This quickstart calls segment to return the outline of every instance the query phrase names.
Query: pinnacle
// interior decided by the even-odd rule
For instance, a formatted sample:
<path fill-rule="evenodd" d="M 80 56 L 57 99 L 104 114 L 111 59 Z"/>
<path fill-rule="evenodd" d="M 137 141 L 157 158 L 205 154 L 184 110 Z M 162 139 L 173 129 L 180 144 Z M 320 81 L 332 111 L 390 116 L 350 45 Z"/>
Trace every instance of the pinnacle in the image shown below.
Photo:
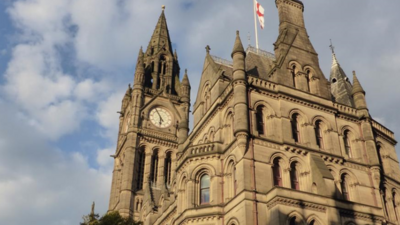
<path fill-rule="evenodd" d="M 232 52 L 231 56 L 233 57 L 234 54 L 238 52 L 240 52 L 244 54 L 245 55 L 246 53 L 245 52 L 240 38 L 239 31 L 236 31 L 236 38 Z"/>
<path fill-rule="evenodd" d="M 190 86 L 189 78 L 188 77 L 187 73 L 187 69 L 185 69 L 185 73 L 183 79 L 182 80 L 182 84 L 185 85 Z"/>
<path fill-rule="evenodd" d="M 353 71 L 353 84 L 352 95 L 353 95 L 357 93 L 363 93 L 365 96 L 365 92 L 360 83 L 356 75 L 356 73 L 357 72 Z"/>

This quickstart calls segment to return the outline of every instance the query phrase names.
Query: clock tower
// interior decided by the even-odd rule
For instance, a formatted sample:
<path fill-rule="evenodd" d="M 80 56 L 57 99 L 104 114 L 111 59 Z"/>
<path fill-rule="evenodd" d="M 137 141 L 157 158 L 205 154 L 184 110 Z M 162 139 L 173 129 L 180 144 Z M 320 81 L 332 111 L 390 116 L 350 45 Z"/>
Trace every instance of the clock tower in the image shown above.
<path fill-rule="evenodd" d="M 132 217 L 136 220 L 143 220 L 152 225 L 152 216 L 158 209 L 159 205 L 166 205 L 174 203 L 173 183 L 176 157 L 179 147 L 187 138 L 189 129 L 188 125 L 190 102 L 190 85 L 186 70 L 182 80 L 180 80 L 180 68 L 176 51 L 173 51 L 164 13 L 164 6 L 152 36 L 145 52 L 141 48 L 138 56 L 133 86 L 129 86 L 122 101 L 117 148 L 114 157 L 114 166 L 109 211 L 119 211 L 121 215 Z"/>

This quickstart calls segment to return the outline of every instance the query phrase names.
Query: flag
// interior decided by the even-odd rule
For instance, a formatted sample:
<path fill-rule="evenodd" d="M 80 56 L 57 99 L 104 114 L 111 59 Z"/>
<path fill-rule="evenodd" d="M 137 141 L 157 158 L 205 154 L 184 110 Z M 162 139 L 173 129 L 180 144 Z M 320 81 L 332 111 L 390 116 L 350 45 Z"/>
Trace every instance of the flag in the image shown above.
<path fill-rule="evenodd" d="M 256 4 L 256 13 L 258 17 L 261 28 L 262 30 L 264 27 L 264 8 L 256 1 L 255 0 Z"/>

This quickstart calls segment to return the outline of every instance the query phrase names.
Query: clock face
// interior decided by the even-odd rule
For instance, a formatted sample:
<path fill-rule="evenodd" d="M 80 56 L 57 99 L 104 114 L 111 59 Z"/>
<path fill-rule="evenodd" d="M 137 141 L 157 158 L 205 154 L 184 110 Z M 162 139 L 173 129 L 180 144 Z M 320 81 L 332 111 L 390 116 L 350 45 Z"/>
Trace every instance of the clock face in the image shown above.
<path fill-rule="evenodd" d="M 170 126 L 172 122 L 172 117 L 170 113 L 166 110 L 158 107 L 153 109 L 150 112 L 150 121 L 156 126 L 160 128 L 165 128 Z"/>

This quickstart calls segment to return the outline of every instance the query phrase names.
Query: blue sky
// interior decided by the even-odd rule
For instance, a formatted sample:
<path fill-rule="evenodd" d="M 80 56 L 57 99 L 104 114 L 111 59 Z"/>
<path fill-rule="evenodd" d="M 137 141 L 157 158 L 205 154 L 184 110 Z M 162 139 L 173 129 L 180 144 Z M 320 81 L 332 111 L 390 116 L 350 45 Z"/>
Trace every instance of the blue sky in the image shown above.
<path fill-rule="evenodd" d="M 83 215 L 89 212 L 92 200 L 97 202 L 97 212 L 103 214 L 107 211 L 113 161 L 109 156 L 114 152 L 118 126 L 118 113 L 122 97 L 133 78 L 136 59 L 140 46 L 146 48 L 161 11 L 161 5 L 166 5 L 166 15 L 173 46 L 177 49 L 181 69 L 187 68 L 192 87 L 192 105 L 195 97 L 204 59 L 206 44 L 211 46 L 211 54 L 228 59 L 233 45 L 236 30 L 240 30 L 244 45 L 254 44 L 252 1 L 234 0 L 217 1 L 171 0 L 160 1 L 130 0 L 4 0 L 0 2 L 0 220 L 8 225 L 29 224 L 69 225 L 78 223 Z M 349 77 L 352 70 L 356 70 L 360 81 L 366 91 L 369 108 L 373 117 L 395 132 L 398 138 L 400 133 L 400 122 L 398 115 L 400 96 L 400 28 L 399 1 L 354 1 L 342 0 L 332 1 L 304 0 L 306 26 L 311 40 L 320 58 L 320 64 L 325 76 L 329 76 L 332 57 L 329 39 L 333 40 L 339 62 Z M 260 48 L 271 51 L 278 34 L 278 16 L 273 0 L 259 0 L 266 10 L 265 29 L 259 31 Z M 250 33 L 250 42 L 246 39 Z"/>

